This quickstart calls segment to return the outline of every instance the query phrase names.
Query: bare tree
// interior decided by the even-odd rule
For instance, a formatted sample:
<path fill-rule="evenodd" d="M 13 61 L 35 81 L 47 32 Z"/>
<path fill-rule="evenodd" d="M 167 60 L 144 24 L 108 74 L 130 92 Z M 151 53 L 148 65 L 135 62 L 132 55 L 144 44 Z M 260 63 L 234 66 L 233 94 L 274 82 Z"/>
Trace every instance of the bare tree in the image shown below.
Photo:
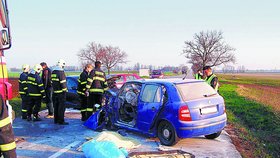
<path fill-rule="evenodd" d="M 77 55 L 78 56 L 80 61 L 82 64 L 83 65 L 89 63 L 93 63 L 98 60 L 102 60 L 101 59 L 103 55 L 105 50 L 103 46 L 101 44 L 97 44 L 93 42 L 89 43 L 85 49 L 81 49 Z"/>
<path fill-rule="evenodd" d="M 110 73 L 110 69 L 117 65 L 118 64 L 124 63 L 128 62 L 126 60 L 127 56 L 126 52 L 122 51 L 119 47 L 107 46 L 106 46 L 102 56 L 101 60 L 103 64 L 107 69 L 109 75 Z"/>
<path fill-rule="evenodd" d="M 185 41 L 185 46 L 186 44 L 185 50 L 184 48 L 183 53 L 188 60 L 189 58 L 189 63 L 193 64 L 192 68 L 196 68 L 192 70 L 195 72 L 199 69 L 200 69 L 207 65 L 208 66 L 217 66 L 222 64 L 231 63 L 229 62 L 235 63 L 235 57 L 233 53 L 234 53 L 235 49 L 227 44 L 225 42 L 221 31 L 217 32 L 218 31 L 209 31 L 205 32 L 201 31 L 203 32 L 197 33 L 194 36 L 194 40 L 192 41 Z"/>
<path fill-rule="evenodd" d="M 127 54 L 118 47 L 108 46 L 104 46 L 100 44 L 97 44 L 93 42 L 90 42 L 85 49 L 81 49 L 78 54 L 77 54 L 82 65 L 89 63 L 93 63 L 98 60 L 99 61 L 101 61 L 108 71 L 108 74 L 110 74 L 110 69 L 117 65 L 117 64 L 126 63 Z"/>

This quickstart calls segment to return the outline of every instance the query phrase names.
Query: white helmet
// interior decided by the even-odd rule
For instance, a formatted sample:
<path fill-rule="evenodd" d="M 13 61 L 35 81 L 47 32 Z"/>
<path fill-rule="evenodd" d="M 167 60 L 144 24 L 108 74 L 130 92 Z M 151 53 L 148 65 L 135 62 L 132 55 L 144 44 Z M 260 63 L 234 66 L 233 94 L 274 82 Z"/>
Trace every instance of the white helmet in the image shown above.
<path fill-rule="evenodd" d="M 65 66 L 66 65 L 64 60 L 62 59 L 60 59 L 57 64 L 59 67 L 64 68 Z"/>
<path fill-rule="evenodd" d="M 35 72 L 40 73 L 42 70 L 42 66 L 40 64 L 36 64 L 33 69 Z"/>
<path fill-rule="evenodd" d="M 30 66 L 27 64 L 23 64 L 22 67 L 22 71 L 25 72 L 29 72 Z"/>

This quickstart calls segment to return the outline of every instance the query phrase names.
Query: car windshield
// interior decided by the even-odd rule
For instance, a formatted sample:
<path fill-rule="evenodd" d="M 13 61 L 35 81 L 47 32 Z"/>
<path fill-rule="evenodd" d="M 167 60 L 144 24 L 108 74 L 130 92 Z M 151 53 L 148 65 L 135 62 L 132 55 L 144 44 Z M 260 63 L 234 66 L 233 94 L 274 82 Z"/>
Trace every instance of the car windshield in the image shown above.
<path fill-rule="evenodd" d="M 197 99 L 207 97 L 213 96 L 217 95 L 217 92 L 210 86 L 205 82 L 194 82 L 196 83 L 191 83 L 177 84 L 176 86 L 180 93 L 182 98 L 184 101 L 188 101 Z"/>

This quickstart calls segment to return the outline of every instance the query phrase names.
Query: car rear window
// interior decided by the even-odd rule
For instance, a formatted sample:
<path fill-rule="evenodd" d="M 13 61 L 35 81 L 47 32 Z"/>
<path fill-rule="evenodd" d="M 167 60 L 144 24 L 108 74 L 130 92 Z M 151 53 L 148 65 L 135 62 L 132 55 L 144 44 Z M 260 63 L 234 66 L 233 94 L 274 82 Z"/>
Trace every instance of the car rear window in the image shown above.
<path fill-rule="evenodd" d="M 217 92 L 209 85 L 205 82 L 195 82 L 191 83 L 177 84 L 176 86 L 180 93 L 182 98 L 184 101 L 188 101 L 193 100 L 210 96 L 217 95 Z"/>

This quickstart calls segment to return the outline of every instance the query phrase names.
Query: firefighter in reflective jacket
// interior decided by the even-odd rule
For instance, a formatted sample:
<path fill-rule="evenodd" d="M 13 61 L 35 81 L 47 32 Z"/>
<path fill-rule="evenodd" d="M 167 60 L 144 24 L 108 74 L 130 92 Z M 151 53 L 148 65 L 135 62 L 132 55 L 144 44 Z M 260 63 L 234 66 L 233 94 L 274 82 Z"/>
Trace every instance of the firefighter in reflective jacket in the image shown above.
<path fill-rule="evenodd" d="M 41 121 L 41 119 L 39 116 L 38 112 L 40 111 L 42 98 L 45 98 L 45 92 L 43 84 L 41 79 L 39 75 L 42 70 L 42 68 L 40 64 L 36 64 L 33 69 L 32 69 L 28 75 L 27 81 L 28 91 L 27 89 L 28 94 L 28 98 L 29 100 L 27 116 L 27 121 L 31 121 L 33 118 L 33 121 Z M 33 117 L 31 117 L 31 114 L 33 114 Z"/>
<path fill-rule="evenodd" d="M 203 69 L 204 73 L 206 76 L 206 77 L 205 81 L 214 89 L 218 92 L 218 89 L 219 85 L 217 76 L 215 74 L 214 75 L 210 66 L 205 66 Z"/>
<path fill-rule="evenodd" d="M 29 70 L 30 69 L 29 65 L 25 64 L 22 67 L 23 72 L 21 74 L 18 81 L 19 81 L 19 93 L 21 97 L 22 103 L 21 109 L 22 119 L 27 119 L 27 111 L 28 103 L 27 88 L 28 90 L 27 85 L 27 81 Z"/>
<path fill-rule="evenodd" d="M 64 121 L 65 105 L 67 88 L 66 83 L 66 79 L 64 71 L 65 63 L 65 61 L 61 59 L 60 59 L 57 64 L 57 66 L 53 69 L 51 77 L 53 90 L 53 96 L 54 114 L 54 122 L 55 124 L 64 125 L 68 125 L 69 123 Z"/>
<path fill-rule="evenodd" d="M 8 115 L 8 107 L 5 103 L 2 97 L 2 95 L 0 95 L 0 158 L 2 154 L 4 157 L 5 158 L 16 158 L 16 144 L 14 140 L 14 136 L 10 118 Z"/>
<path fill-rule="evenodd" d="M 203 80 L 203 75 L 199 69 L 198 71 L 195 75 L 195 79 L 199 80 Z"/>
<path fill-rule="evenodd" d="M 87 80 L 90 72 L 92 71 L 93 67 L 91 64 L 86 64 L 86 65 L 78 80 L 78 87 L 77 92 L 79 96 L 81 105 L 81 113 L 82 117 L 81 120 L 84 121 L 86 120 L 87 116 L 87 111 L 91 111 L 91 109 L 87 109 L 88 103 L 88 96 L 85 95 Z"/>
<path fill-rule="evenodd" d="M 94 111 L 102 105 L 102 100 L 104 91 L 108 89 L 108 86 L 106 80 L 105 74 L 101 69 L 101 63 L 100 61 L 96 61 L 95 64 L 95 68 L 91 71 L 89 76 L 87 80 L 86 91 L 85 95 L 86 94 L 87 96 L 89 92 L 89 101 L 87 111 L 87 117 L 90 117 Z"/>

